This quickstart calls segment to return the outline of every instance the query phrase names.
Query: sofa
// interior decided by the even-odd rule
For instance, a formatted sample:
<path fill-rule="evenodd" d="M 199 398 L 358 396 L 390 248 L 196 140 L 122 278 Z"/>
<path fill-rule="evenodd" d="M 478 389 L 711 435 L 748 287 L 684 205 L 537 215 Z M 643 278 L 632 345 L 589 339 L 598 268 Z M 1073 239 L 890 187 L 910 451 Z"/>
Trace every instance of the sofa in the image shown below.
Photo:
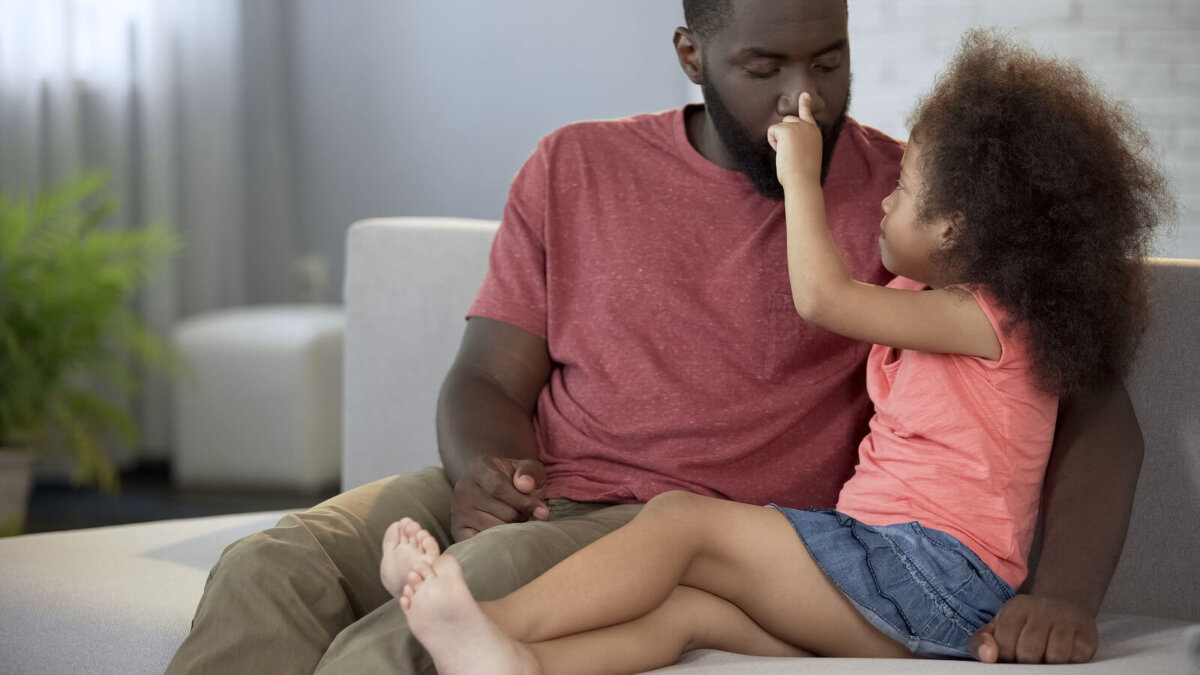
<path fill-rule="evenodd" d="M 241 536 L 272 526 L 281 513 L 254 513 L 30 535 L 0 540 L 0 673 L 160 673 L 185 635 L 209 570 L 225 546 Z M 1200 383 L 1200 261 L 1152 260 L 1152 322 L 1138 361 L 1127 382 L 1147 444 L 1127 541 L 1099 617 L 1100 649 L 1093 663 L 1071 667 L 1073 673 L 1200 673 Z M 465 311 L 483 276 L 496 222 L 459 219 L 398 219 L 361 220 L 349 230 L 347 252 L 342 487 L 348 489 L 379 477 L 436 463 L 434 409 L 437 388 L 456 350 Z M 688 654 L 664 673 L 926 673 L 983 669 L 1033 671 L 1056 667 L 1023 665 L 988 666 L 956 661 L 758 659 L 708 650 Z"/>

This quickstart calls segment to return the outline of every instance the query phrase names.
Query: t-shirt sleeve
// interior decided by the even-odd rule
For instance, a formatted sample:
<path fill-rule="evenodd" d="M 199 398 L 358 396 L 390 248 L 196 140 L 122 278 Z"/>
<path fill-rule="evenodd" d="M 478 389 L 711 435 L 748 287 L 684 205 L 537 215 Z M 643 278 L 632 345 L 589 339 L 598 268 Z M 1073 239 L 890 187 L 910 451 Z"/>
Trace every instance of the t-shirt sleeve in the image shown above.
<path fill-rule="evenodd" d="M 545 338 L 547 334 L 547 307 L 545 230 L 548 187 L 547 142 L 543 140 L 518 173 L 511 186 L 501 223 L 492 245 L 487 273 L 476 298 L 468 310 L 467 317 L 477 316 L 503 321 Z"/>
<path fill-rule="evenodd" d="M 987 318 L 1001 345 L 1001 356 L 998 361 L 988 362 L 993 368 L 1006 369 L 1027 369 L 1029 365 L 1028 347 L 1026 343 L 1028 339 L 1028 332 L 1019 324 L 1015 324 L 1009 320 L 1009 314 L 1001 307 L 993 294 L 984 287 L 976 285 L 959 286 L 973 297 Z"/>
<path fill-rule="evenodd" d="M 982 310 L 1001 344 L 1001 357 L 998 361 L 979 360 L 990 368 L 1009 369 L 1028 368 L 1028 332 L 1018 325 L 1014 325 L 1010 322 L 1008 313 L 1001 307 L 993 294 L 984 287 L 974 284 L 963 284 L 956 287 L 971 296 Z M 907 290 L 922 290 L 927 288 L 926 284 L 898 276 L 888 283 L 887 287 Z"/>

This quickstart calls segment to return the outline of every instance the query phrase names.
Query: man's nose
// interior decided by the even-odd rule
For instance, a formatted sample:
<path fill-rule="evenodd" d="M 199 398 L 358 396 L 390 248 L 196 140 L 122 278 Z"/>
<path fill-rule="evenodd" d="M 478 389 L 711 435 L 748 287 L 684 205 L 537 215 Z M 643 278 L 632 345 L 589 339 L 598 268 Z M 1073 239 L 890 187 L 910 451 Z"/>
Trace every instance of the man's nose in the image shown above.
<path fill-rule="evenodd" d="M 787 91 L 780 94 L 777 104 L 777 113 L 781 117 L 789 115 L 798 115 L 800 94 L 807 92 L 811 97 L 810 107 L 814 117 L 819 117 L 826 107 L 822 96 L 807 78 L 797 78 L 796 84 L 789 87 Z"/>

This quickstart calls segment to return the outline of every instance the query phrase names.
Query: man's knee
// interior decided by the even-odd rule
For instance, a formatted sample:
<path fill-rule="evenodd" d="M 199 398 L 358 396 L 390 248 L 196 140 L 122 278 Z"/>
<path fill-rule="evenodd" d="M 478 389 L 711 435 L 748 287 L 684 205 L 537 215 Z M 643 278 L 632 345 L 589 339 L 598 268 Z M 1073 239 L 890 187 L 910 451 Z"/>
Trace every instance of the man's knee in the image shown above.
<path fill-rule="evenodd" d="M 283 563 L 294 559 L 304 546 L 299 542 L 280 536 L 278 529 L 292 516 L 288 514 L 275 528 L 250 534 L 232 543 L 225 548 L 210 574 L 210 579 L 221 571 L 236 570 L 238 576 L 256 581 L 262 576 L 271 576 L 272 571 L 277 576 Z"/>

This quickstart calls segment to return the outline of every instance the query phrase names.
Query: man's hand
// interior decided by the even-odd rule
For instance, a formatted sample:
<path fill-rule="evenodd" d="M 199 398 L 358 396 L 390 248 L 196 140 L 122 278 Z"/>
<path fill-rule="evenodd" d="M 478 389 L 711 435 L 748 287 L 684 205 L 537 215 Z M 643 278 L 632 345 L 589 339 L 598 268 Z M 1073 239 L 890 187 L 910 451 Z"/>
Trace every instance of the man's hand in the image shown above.
<path fill-rule="evenodd" d="M 463 541 L 495 525 L 533 520 L 546 520 L 550 513 L 542 498 L 545 480 L 545 468 L 541 462 L 529 459 L 521 460 L 486 457 L 475 460 L 455 484 L 451 508 L 451 535 L 455 541 Z"/>
<path fill-rule="evenodd" d="M 776 152 L 777 176 L 781 184 L 786 188 L 795 185 L 806 183 L 819 186 L 820 182 L 822 155 L 822 137 L 811 111 L 811 96 L 807 93 L 802 93 L 799 98 L 798 107 L 799 116 L 787 116 L 779 123 L 768 128 L 768 142 Z"/>
<path fill-rule="evenodd" d="M 1054 599 L 1022 594 L 1014 597 L 1002 607 L 991 622 L 980 628 L 970 640 L 968 647 L 973 658 L 986 663 L 1006 662 L 1063 664 L 1089 662 L 1094 655 L 1099 642 L 1095 620 L 1090 614 L 1072 603 Z"/>

